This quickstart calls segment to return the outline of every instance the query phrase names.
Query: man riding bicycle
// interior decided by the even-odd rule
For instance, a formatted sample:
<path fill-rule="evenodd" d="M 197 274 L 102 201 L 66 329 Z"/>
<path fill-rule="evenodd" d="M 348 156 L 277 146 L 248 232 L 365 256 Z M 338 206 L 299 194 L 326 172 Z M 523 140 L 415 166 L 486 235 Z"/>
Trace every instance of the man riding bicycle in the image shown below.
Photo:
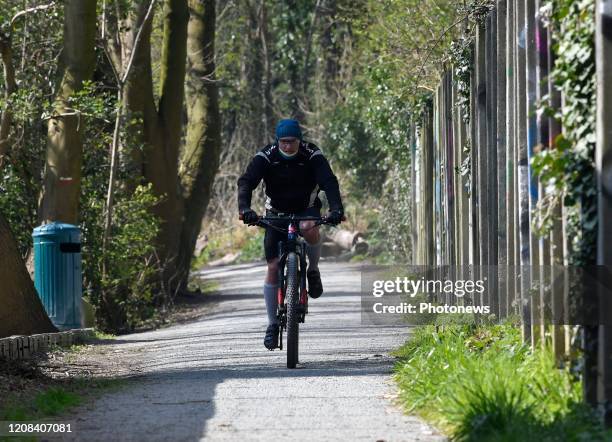
<path fill-rule="evenodd" d="M 263 178 L 265 186 L 266 200 L 265 207 L 268 215 L 283 216 L 290 214 L 301 216 L 320 216 L 321 202 L 317 194 L 322 189 L 326 194 L 330 209 L 327 219 L 330 224 L 339 224 L 343 216 L 343 209 L 338 182 L 327 160 L 317 146 L 302 139 L 302 132 L 298 121 L 290 119 L 280 120 L 276 128 L 276 141 L 266 146 L 253 157 L 245 172 L 238 180 L 238 203 L 239 211 L 245 224 L 256 224 L 259 218 L 256 212 L 251 209 L 252 192 Z M 283 233 L 268 227 L 265 232 L 264 243 L 267 271 L 263 289 L 268 321 L 264 344 L 270 350 L 278 346 L 279 323 L 276 315 L 277 309 L 278 267 L 278 242 L 284 239 Z M 307 243 L 308 268 L 307 273 L 309 297 L 314 298 L 320 297 L 323 291 L 318 265 L 321 247 L 319 228 L 314 221 L 300 221 L 300 230 Z M 286 228 L 288 223 L 280 221 L 276 226 Z"/>

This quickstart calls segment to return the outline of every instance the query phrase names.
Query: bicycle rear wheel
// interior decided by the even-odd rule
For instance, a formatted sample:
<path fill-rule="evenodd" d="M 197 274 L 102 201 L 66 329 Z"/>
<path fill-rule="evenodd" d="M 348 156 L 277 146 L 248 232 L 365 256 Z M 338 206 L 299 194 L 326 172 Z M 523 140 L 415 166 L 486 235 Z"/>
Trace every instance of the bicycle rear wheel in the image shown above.
<path fill-rule="evenodd" d="M 299 290 L 298 267 L 298 258 L 296 253 L 292 252 L 287 255 L 286 266 L 286 293 L 287 315 L 287 367 L 291 369 L 295 368 L 298 361 L 299 320 Z"/>

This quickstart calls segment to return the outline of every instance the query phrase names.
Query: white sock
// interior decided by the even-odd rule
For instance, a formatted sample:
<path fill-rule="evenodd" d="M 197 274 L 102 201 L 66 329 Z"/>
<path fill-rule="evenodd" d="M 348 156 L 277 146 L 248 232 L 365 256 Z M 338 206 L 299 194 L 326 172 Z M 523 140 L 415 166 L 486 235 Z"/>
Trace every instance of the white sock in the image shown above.
<path fill-rule="evenodd" d="M 277 313 L 277 306 L 278 302 L 277 297 L 277 293 L 278 285 L 265 283 L 264 286 L 264 296 L 268 318 L 269 325 L 278 324 Z"/>
<path fill-rule="evenodd" d="M 318 243 L 312 244 L 307 243 L 306 247 L 306 251 L 308 258 L 309 263 L 308 264 L 308 270 L 318 270 L 318 266 L 319 260 L 321 253 L 321 246 L 323 240 L 319 239 Z"/>

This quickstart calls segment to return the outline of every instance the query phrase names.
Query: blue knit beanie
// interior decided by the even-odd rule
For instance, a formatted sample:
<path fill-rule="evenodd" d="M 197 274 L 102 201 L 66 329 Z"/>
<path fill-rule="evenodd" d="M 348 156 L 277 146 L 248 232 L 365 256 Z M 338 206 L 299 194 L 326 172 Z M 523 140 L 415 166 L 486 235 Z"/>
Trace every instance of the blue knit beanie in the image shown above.
<path fill-rule="evenodd" d="M 299 122 L 293 119 L 283 119 L 278 122 L 276 129 L 276 136 L 277 140 L 281 138 L 292 137 L 302 140 L 302 132 L 300 127 Z"/>

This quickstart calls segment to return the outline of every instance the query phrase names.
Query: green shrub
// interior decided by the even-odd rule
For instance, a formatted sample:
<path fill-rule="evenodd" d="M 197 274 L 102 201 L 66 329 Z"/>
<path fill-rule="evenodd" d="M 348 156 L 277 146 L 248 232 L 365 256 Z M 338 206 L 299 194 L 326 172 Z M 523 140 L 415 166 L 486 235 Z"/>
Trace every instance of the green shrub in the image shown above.
<path fill-rule="evenodd" d="M 220 249 L 220 241 L 218 237 L 213 237 L 215 238 L 210 239 L 204 248 L 201 252 L 196 258 L 192 260 L 191 267 L 192 270 L 197 270 L 205 265 L 209 262 L 217 258 L 217 254 L 219 253 Z"/>
<path fill-rule="evenodd" d="M 438 425 L 458 441 L 517 441 L 604 440 L 605 436 L 592 411 L 582 402 L 580 382 L 566 369 L 556 369 L 551 349 L 531 349 L 522 343 L 519 328 L 511 325 L 478 326 L 463 324 L 462 325 L 430 326 L 417 328 L 413 337 L 395 353 L 400 357 L 395 369 L 400 390 L 400 398 L 407 411 L 416 412 Z"/>
<path fill-rule="evenodd" d="M 264 257 L 263 240 L 265 232 L 263 229 L 258 229 L 256 233 L 252 237 L 251 235 L 243 246 L 240 253 L 239 262 L 246 262 L 263 259 Z"/>
<path fill-rule="evenodd" d="M 2 171 L 2 179 L 0 182 L 0 210 L 5 216 L 18 243 L 21 254 L 25 257 L 33 245 L 32 234 L 32 229 L 37 225 L 37 195 L 38 187 L 34 180 L 25 181 L 24 176 L 24 164 L 20 163 L 25 159 L 19 158 L 19 154 L 15 156 L 8 162 Z"/>
<path fill-rule="evenodd" d="M 166 302 L 166 295 L 159 291 L 155 276 L 161 269 L 155 255 L 154 245 L 159 229 L 159 220 L 150 212 L 159 200 L 154 196 L 150 185 L 137 187 L 131 197 L 124 196 L 117 200 L 113 214 L 113 222 L 110 239 L 106 252 L 102 251 L 103 223 L 103 214 L 101 200 L 94 197 L 90 200 L 84 222 L 83 249 L 83 265 L 88 296 L 97 310 L 97 320 L 101 330 L 115 332 L 128 331 L 155 314 L 157 308 Z"/>

